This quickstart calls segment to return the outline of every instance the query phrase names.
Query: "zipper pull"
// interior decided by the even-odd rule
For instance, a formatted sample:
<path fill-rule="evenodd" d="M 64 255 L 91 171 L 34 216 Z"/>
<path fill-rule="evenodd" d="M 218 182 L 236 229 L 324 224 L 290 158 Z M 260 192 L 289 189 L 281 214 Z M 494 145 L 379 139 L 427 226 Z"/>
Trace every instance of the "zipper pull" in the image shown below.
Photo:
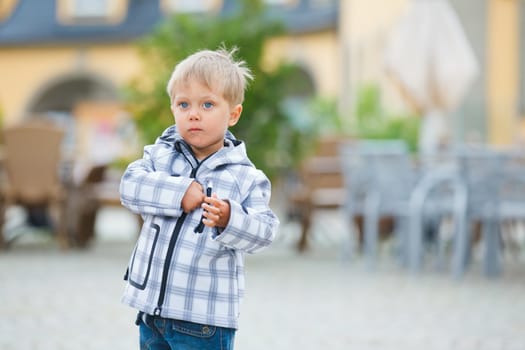
<path fill-rule="evenodd" d="M 195 233 L 202 233 L 204 229 L 204 225 L 205 226 L 203 222 L 204 218 L 203 214 L 200 219 L 199 224 L 195 227 L 194 232 Z M 213 185 L 211 181 L 209 181 L 206 190 L 206 195 L 207 197 L 211 197 L 213 189 Z"/>
<path fill-rule="evenodd" d="M 210 180 L 207 185 L 206 194 L 207 197 L 211 197 L 213 188 L 213 184 L 211 180 Z"/>

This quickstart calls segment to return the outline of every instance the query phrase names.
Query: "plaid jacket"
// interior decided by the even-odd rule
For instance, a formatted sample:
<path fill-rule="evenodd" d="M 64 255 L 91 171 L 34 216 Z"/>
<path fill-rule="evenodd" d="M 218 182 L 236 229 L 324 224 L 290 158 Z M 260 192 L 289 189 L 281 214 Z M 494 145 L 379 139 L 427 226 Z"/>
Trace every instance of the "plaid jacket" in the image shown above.
<path fill-rule="evenodd" d="M 243 143 L 234 139 L 230 132 L 225 136 L 225 147 L 200 163 L 177 133 L 176 127 L 172 126 L 166 130 L 156 143 L 145 147 L 143 158 L 135 161 L 128 166 L 121 180 L 120 193 L 122 204 L 133 212 L 141 214 L 144 222 L 141 232 L 131 257 L 126 275 L 127 282 L 123 297 L 123 303 L 149 314 L 211 325 L 234 328 L 238 327 L 239 306 L 244 294 L 244 253 L 255 253 L 270 245 L 274 238 L 279 224 L 278 219 L 269 207 L 271 188 L 269 180 L 261 171 L 257 170 L 249 160 Z M 201 220 L 202 208 L 186 214 L 181 210 L 181 200 L 189 185 L 194 180 L 206 187 L 211 181 L 217 197 L 228 199 L 231 207 L 231 214 L 228 226 L 219 233 L 215 228 L 205 227 L 202 233 L 193 232 Z"/>

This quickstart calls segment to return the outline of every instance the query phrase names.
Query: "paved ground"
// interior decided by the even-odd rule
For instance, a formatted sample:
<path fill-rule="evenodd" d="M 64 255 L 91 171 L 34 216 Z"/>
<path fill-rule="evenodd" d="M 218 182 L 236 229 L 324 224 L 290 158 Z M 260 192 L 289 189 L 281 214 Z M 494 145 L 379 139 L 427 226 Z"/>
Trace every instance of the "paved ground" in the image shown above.
<path fill-rule="evenodd" d="M 281 239 L 267 252 L 247 257 L 247 297 L 241 309 L 241 327 L 237 335 L 236 348 L 242 350 L 349 349 L 372 350 L 401 349 L 514 350 L 525 349 L 525 265 L 524 261 L 506 262 L 504 275 L 496 280 L 486 280 L 475 266 L 462 281 L 454 281 L 448 275 L 429 270 L 420 277 L 411 276 L 399 267 L 385 253 L 376 272 L 369 272 L 358 258 L 346 263 L 340 259 L 340 241 L 321 232 L 317 234 L 314 248 L 305 255 L 298 256 L 291 244 L 296 238 L 296 230 L 291 225 L 283 225 Z M 135 312 L 119 303 L 123 285 L 122 278 L 132 245 L 132 237 L 125 234 L 134 228 L 122 212 L 107 212 L 104 220 L 114 223 L 108 236 L 108 226 L 99 227 L 101 237 L 93 247 L 86 251 L 60 252 L 50 240 L 22 238 L 8 251 L 0 254 L 0 350 L 31 350 L 138 349 L 137 331 L 133 323 Z"/>

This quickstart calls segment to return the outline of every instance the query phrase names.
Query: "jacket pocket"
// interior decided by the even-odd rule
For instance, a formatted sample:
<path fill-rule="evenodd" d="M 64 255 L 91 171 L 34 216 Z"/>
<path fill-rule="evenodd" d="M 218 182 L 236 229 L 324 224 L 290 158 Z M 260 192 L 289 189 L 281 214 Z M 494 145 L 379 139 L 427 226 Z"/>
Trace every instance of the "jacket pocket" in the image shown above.
<path fill-rule="evenodd" d="M 152 267 L 152 263 L 160 231 L 160 226 L 156 224 L 151 224 L 148 232 L 142 232 L 140 236 L 133 254 L 129 268 L 128 281 L 132 286 L 143 291 L 147 284 Z"/>

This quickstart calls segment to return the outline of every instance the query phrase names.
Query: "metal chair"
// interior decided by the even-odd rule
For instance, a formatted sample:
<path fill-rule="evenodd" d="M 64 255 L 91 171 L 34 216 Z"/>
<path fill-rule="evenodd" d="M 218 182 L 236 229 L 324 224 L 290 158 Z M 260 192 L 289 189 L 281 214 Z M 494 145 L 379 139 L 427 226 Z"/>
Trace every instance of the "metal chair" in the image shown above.
<path fill-rule="evenodd" d="M 408 215 L 410 194 L 417 180 L 417 175 L 407 145 L 401 140 L 363 140 L 355 142 L 347 142 L 340 145 L 340 154 L 345 182 L 346 196 L 345 211 L 350 220 L 359 215 L 363 215 L 364 221 L 363 237 L 364 241 L 364 250 L 369 266 L 373 268 L 377 259 L 377 253 L 380 218 L 385 217 L 393 217 L 396 225 L 395 232 L 399 233 L 398 250 L 402 262 L 406 263 L 406 226 Z M 352 222 L 349 227 L 353 236 L 356 236 L 355 227 Z"/>
<path fill-rule="evenodd" d="M 48 123 L 35 121 L 11 127 L 4 130 L 4 142 L 5 140 L 3 165 L 5 176 L 5 180 L 2 187 L 0 199 L 0 246 L 5 247 L 10 243 L 10 239 L 5 237 L 4 232 L 5 211 L 8 206 L 15 205 L 20 205 L 26 208 L 34 206 L 41 206 L 48 209 L 52 208 L 56 209 L 56 220 L 53 226 L 57 240 L 61 248 L 69 248 L 69 243 L 66 226 L 66 205 L 67 192 L 61 180 L 59 172 L 61 160 L 61 145 L 64 134 L 62 130 Z"/>
<path fill-rule="evenodd" d="M 446 166 L 439 166 L 429 172 L 418 185 L 412 196 L 412 204 L 410 226 L 410 267 L 413 272 L 421 271 L 423 258 L 422 235 L 423 220 L 426 215 L 445 215 L 453 218 L 453 251 L 451 265 L 452 274 L 456 278 L 462 277 L 471 261 L 473 238 L 473 233 L 479 226 L 484 249 L 482 262 L 484 274 L 489 277 L 498 276 L 501 272 L 501 257 L 502 247 L 501 228 L 504 222 L 510 220 L 525 220 L 525 159 L 522 155 L 493 149 L 487 146 L 459 146 L 449 155 L 451 160 Z M 444 252 L 440 251 L 439 261 L 443 261 Z"/>
<path fill-rule="evenodd" d="M 508 234 L 510 238 L 517 233 L 514 229 L 525 221 L 525 154 L 521 151 L 510 151 L 504 170 L 503 184 L 500 191 L 499 210 L 498 209 L 499 223 L 498 227 L 501 236 L 499 242 L 505 242 L 502 234 Z M 504 252 L 489 251 L 486 258 L 488 270 L 490 265 L 495 267 L 496 276 L 502 270 L 500 261 Z M 502 248 L 512 249 L 509 240 L 507 247 L 503 244 Z M 495 247 L 500 247 L 500 244 Z"/>
<path fill-rule="evenodd" d="M 464 218 L 465 222 L 465 228 L 462 234 L 458 236 L 456 242 L 454 275 L 459 278 L 463 275 L 470 261 L 473 226 L 477 222 L 481 223 L 481 232 L 485 247 L 483 263 L 485 276 L 497 276 L 500 272 L 500 266 L 497 255 L 500 250 L 499 225 L 502 216 L 510 216 L 510 209 L 509 202 L 503 206 L 505 199 L 502 192 L 506 185 L 508 177 L 506 171 L 511 154 L 486 147 L 465 147 L 457 151 L 457 158 L 460 175 L 465 184 L 467 192 L 467 206 Z"/>
<path fill-rule="evenodd" d="M 456 246 L 464 233 L 465 229 L 465 220 L 467 204 L 467 190 L 459 174 L 456 162 L 448 155 L 440 155 L 440 162 L 429 162 L 425 159 L 420 159 L 420 163 L 424 164 L 421 170 L 420 180 L 411 195 L 410 204 L 409 235 L 408 241 L 409 265 L 411 272 L 418 273 L 422 270 L 426 250 L 424 246 L 424 233 L 426 226 L 430 225 L 435 230 L 432 244 L 437 248 L 433 251 L 437 253 L 437 267 L 442 269 L 445 259 L 445 248 L 446 244 L 439 235 L 439 230 L 444 219 L 451 218 L 453 226 L 449 228 L 455 241 L 454 246 Z M 462 258 L 458 255 L 459 250 L 455 250 L 455 254 L 452 261 L 452 271 L 456 276 L 460 268 L 460 262 Z"/>

